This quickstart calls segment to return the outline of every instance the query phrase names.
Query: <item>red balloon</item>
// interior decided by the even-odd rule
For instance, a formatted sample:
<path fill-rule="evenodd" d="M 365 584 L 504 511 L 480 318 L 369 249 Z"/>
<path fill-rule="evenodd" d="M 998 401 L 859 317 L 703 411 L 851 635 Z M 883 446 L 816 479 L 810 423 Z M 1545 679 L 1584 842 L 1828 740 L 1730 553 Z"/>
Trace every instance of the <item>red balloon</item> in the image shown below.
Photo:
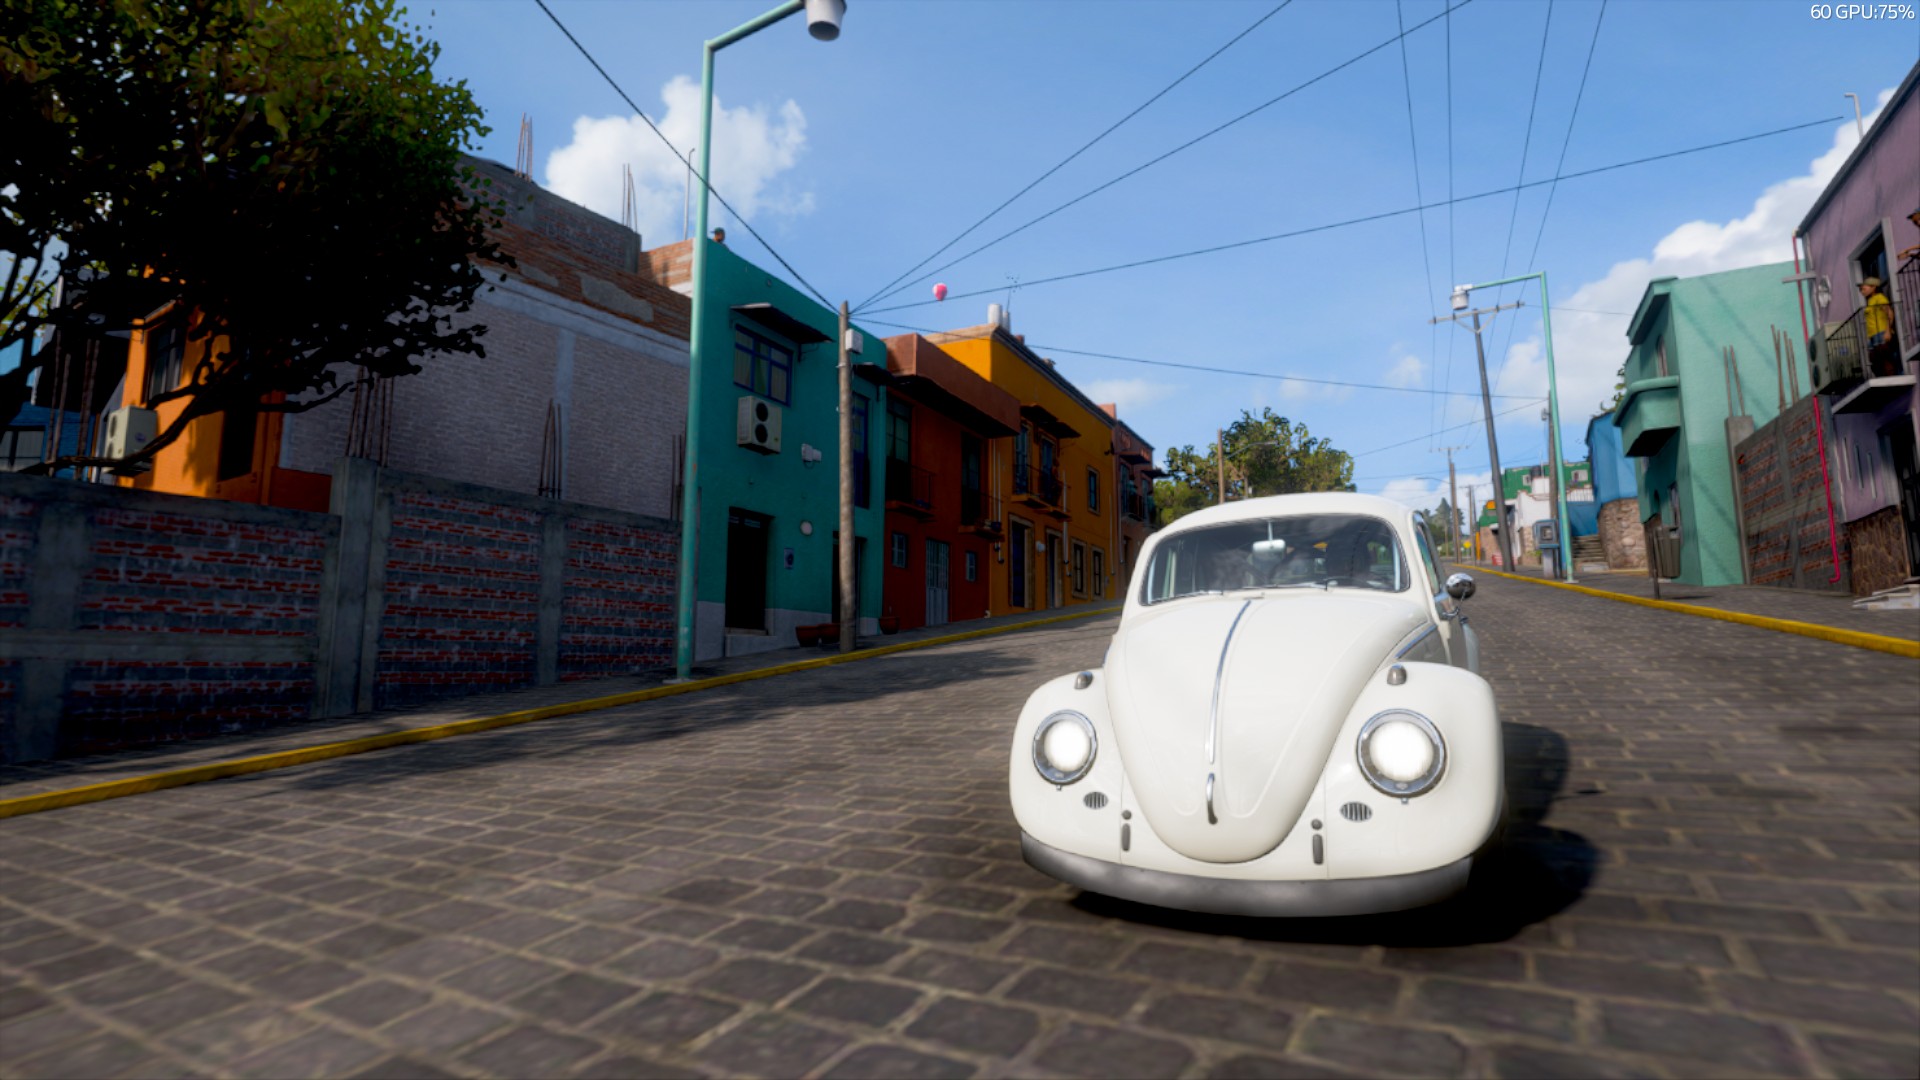
<path fill-rule="evenodd" d="M 948 292 L 948 286 L 942 282 L 934 285 L 932 291 L 935 299 L 938 301 L 944 300 Z"/>

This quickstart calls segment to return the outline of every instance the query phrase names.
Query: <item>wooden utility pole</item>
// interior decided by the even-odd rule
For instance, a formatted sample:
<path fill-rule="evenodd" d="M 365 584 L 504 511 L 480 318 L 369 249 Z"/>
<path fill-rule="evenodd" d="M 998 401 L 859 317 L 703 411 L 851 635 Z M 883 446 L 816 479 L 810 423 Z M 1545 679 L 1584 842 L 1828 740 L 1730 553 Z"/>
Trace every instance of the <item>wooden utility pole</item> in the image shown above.
<path fill-rule="evenodd" d="M 849 352 L 849 307 L 843 300 L 838 313 L 839 483 L 839 536 L 838 553 L 840 621 L 839 632 L 839 648 L 843 654 L 854 650 L 859 615 L 856 604 L 857 581 L 852 430 L 851 420 L 852 406 L 851 370 Z"/>
<path fill-rule="evenodd" d="M 1471 557 L 1476 563 L 1480 561 L 1478 547 L 1477 522 L 1479 514 L 1479 507 L 1476 495 L 1477 488 L 1473 485 L 1469 485 L 1469 515 L 1467 519 L 1467 525 L 1472 541 Z"/>
<path fill-rule="evenodd" d="M 1468 446 L 1437 447 L 1435 452 L 1443 452 L 1447 454 L 1449 475 L 1449 497 L 1448 504 L 1450 515 L 1448 523 L 1448 535 L 1451 554 L 1458 558 L 1460 547 L 1459 508 L 1457 482 L 1453 454 L 1457 450 L 1467 450 Z"/>
<path fill-rule="evenodd" d="M 1486 366 L 1481 315 L 1522 306 L 1519 301 L 1511 304 L 1460 312 L 1448 317 L 1430 319 L 1431 323 L 1471 318 L 1471 327 L 1474 332 L 1491 466 L 1493 473 L 1495 512 L 1497 536 L 1504 566 L 1510 573 L 1514 567 L 1514 540 L 1511 534 L 1513 530 L 1506 518 L 1504 500 L 1504 481 L 1499 459 Z"/>
<path fill-rule="evenodd" d="M 1217 504 L 1224 504 L 1226 493 L 1224 441 L 1224 429 L 1217 429 L 1216 450 L 1218 490 Z"/>

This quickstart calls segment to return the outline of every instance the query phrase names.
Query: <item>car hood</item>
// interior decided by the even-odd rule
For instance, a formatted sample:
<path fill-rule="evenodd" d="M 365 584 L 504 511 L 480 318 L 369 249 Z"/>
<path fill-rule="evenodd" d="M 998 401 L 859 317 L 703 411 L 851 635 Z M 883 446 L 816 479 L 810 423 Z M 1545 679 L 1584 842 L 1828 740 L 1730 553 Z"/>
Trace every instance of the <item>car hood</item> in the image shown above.
<path fill-rule="evenodd" d="M 1110 713 L 1132 796 L 1156 834 L 1176 851 L 1198 860 L 1241 863 L 1277 848 L 1299 818 L 1333 749 L 1332 742 L 1366 681 L 1396 644 L 1423 622 L 1421 610 L 1401 597 L 1304 591 L 1181 602 L 1133 616 L 1121 634 L 1107 665 Z M 1209 821 L 1206 791 L 1212 777 L 1214 822 Z"/>

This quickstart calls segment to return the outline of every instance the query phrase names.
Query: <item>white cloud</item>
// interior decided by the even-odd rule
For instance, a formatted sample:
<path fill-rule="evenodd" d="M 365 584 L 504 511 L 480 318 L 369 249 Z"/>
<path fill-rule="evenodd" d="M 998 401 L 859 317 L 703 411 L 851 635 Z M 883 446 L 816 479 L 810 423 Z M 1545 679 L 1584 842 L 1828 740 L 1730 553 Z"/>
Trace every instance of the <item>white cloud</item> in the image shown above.
<path fill-rule="evenodd" d="M 623 166 L 632 165 L 641 233 L 648 247 L 681 239 L 689 171 L 638 116 L 581 117 L 574 121 L 571 142 L 548 155 L 545 184 L 557 194 L 619 221 L 623 202 Z M 714 188 L 751 221 L 767 214 L 792 216 L 812 212 L 813 195 L 777 184 L 779 177 L 793 168 L 806 147 L 806 118 L 799 105 L 790 99 L 772 111 L 762 104 L 729 109 L 715 98 L 713 119 L 714 141 L 711 172 Z M 698 138 L 700 104 L 698 83 L 677 75 L 660 92 L 666 107 L 657 119 L 660 129 L 676 146 L 691 153 Z M 725 213 L 716 200 L 711 206 L 712 220 L 717 224 Z"/>
<path fill-rule="evenodd" d="M 1415 509 L 1432 510 L 1443 500 L 1451 498 L 1449 484 L 1442 471 L 1435 476 L 1407 477 L 1393 479 L 1378 487 L 1375 493 Z M 1471 473 L 1457 471 L 1456 482 L 1459 501 L 1463 507 L 1469 505 L 1469 499 L 1483 503 L 1491 496 L 1491 471 Z M 1373 486 L 1362 482 L 1361 488 Z"/>
<path fill-rule="evenodd" d="M 1146 379 L 1108 379 L 1092 380 L 1083 387 L 1084 392 L 1097 403 L 1114 404 L 1122 419 L 1136 410 L 1166 398 L 1182 389 L 1180 385 L 1154 382 Z"/>
<path fill-rule="evenodd" d="M 1810 163 L 1806 172 L 1768 186 L 1746 215 L 1721 224 L 1699 220 L 1677 226 L 1657 242 L 1650 256 L 1615 263 L 1605 276 L 1554 300 L 1568 308 L 1632 313 L 1650 280 L 1667 275 L 1685 277 L 1792 260 L 1789 236 L 1859 141 L 1855 125 L 1850 120 L 1837 126 L 1831 147 Z M 1615 374 L 1627 352 L 1625 330 L 1630 317 L 1556 308 L 1553 314 L 1555 359 L 1569 459 L 1582 455 L 1578 429 L 1598 406 L 1612 397 Z M 1513 343 L 1501 367 L 1499 393 L 1545 396 L 1547 383 L 1541 338 L 1536 334 Z M 1538 413 L 1524 411 L 1507 418 L 1501 425 L 1535 425 Z M 1875 117 L 1892 97 L 1893 89 L 1881 91 Z M 1496 411 L 1519 403 L 1497 402 Z"/>
<path fill-rule="evenodd" d="M 1426 363 L 1409 352 L 1390 368 L 1386 377 L 1389 385 L 1404 387 L 1420 386 L 1424 380 L 1427 367 Z"/>

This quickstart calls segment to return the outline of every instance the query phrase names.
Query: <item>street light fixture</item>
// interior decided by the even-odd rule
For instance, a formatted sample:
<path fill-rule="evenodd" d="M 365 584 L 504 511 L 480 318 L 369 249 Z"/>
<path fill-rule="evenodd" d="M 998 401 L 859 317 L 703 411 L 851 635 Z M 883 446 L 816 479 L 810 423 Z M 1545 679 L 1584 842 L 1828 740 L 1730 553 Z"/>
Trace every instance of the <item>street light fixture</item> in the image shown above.
<path fill-rule="evenodd" d="M 717 51 L 805 9 L 809 34 L 817 40 L 830 41 L 838 38 L 846 0 L 788 0 L 771 10 L 703 44 L 701 130 L 697 151 L 700 188 L 692 249 L 688 408 L 681 515 L 682 519 L 676 645 L 676 681 L 689 680 L 694 650 L 694 615 L 697 603 L 699 480 L 698 464 L 702 410 L 703 356 L 707 343 L 703 328 L 707 310 L 706 250 L 708 239 L 714 60 Z"/>
<path fill-rule="evenodd" d="M 1537 279 L 1539 283 L 1545 357 L 1549 382 L 1550 459 L 1549 468 L 1553 483 L 1556 520 L 1556 534 L 1560 542 L 1559 556 L 1562 561 L 1562 580 L 1572 584 L 1574 580 L 1570 551 L 1571 538 L 1567 507 L 1565 485 L 1558 483 L 1562 474 L 1560 420 L 1546 273 L 1542 271 L 1486 283 L 1456 286 L 1453 293 L 1454 310 L 1464 309 L 1468 295 L 1472 290 L 1488 288 Z M 1502 477 L 1495 475 L 1496 502 L 1500 501 Z"/>

